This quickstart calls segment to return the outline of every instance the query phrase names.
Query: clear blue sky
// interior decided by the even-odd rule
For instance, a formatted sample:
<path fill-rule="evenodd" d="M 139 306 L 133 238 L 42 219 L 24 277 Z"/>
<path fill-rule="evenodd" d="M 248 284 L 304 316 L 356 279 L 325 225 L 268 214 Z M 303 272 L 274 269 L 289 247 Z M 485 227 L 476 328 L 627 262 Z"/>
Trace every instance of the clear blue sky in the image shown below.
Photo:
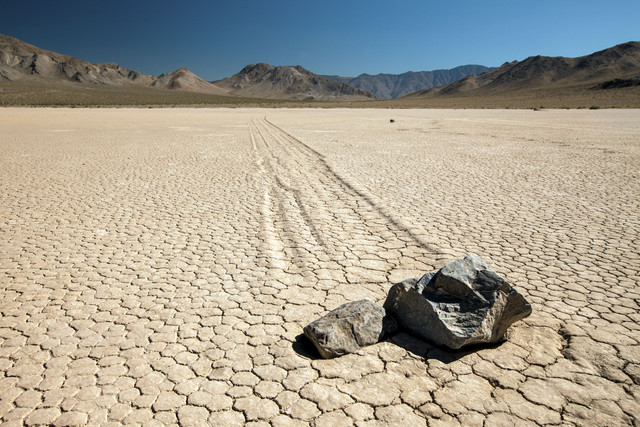
<path fill-rule="evenodd" d="M 154 75 L 186 67 L 208 81 L 233 75 L 249 63 L 265 62 L 275 65 L 301 65 L 314 73 L 354 76 L 364 73 L 397 73 L 448 68 L 466 64 L 498 66 L 507 61 L 520 60 L 532 55 L 561 56 L 582 56 L 623 42 L 640 39 L 640 0 L 611 0 L 465 1 L 429 1 L 328 0 L 322 1 L 300 0 L 245 1 L 147 0 L 109 1 L 79 0 L 0 0 L 0 32 L 20 39 L 40 47 L 93 62 L 115 62 L 126 67 Z"/>

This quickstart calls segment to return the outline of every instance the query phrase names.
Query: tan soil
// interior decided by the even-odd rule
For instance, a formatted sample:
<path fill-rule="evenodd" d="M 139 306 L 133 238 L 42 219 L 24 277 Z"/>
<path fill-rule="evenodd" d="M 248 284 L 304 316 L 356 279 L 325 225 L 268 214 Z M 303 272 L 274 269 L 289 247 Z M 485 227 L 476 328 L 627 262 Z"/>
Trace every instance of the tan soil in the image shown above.
<path fill-rule="evenodd" d="M 52 424 L 161 423 L 231 425 L 259 421 L 280 425 L 483 425 L 631 425 L 640 419 L 639 278 L 640 110 L 525 111 L 487 110 L 67 109 L 6 109 L 0 111 L 0 412 L 2 423 Z M 297 338 L 306 324 L 344 302 L 367 298 L 381 303 L 393 282 L 429 271 L 473 251 L 518 288 L 533 303 L 533 316 L 513 326 L 507 342 L 497 347 L 450 353 L 403 335 L 339 359 L 320 360 Z"/>

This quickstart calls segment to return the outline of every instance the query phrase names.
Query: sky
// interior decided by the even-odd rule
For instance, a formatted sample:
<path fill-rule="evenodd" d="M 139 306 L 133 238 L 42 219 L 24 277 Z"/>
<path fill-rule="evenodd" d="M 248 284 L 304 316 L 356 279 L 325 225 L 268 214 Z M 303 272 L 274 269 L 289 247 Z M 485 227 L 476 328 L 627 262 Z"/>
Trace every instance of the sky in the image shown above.
<path fill-rule="evenodd" d="M 156 75 L 185 67 L 206 80 L 217 80 L 235 74 L 248 64 L 264 62 L 274 65 L 300 65 L 317 74 L 332 74 L 345 76 L 445 69 L 467 64 L 494 66 L 535 55 L 577 57 L 632 40 L 640 40 L 640 0 L 568 0 L 450 1 L 307 0 L 237 1 L 171 0 L 112 0 L 108 1 L 0 0 L 0 33 L 12 36 L 44 49 L 79 58 L 93 63 L 112 62 L 143 73 Z"/>

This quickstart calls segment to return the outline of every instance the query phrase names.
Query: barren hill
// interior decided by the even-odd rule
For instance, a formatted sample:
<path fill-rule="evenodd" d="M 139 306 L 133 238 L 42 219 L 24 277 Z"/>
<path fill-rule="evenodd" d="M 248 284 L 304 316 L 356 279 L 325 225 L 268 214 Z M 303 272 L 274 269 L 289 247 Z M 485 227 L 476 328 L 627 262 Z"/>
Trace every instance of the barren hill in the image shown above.
<path fill-rule="evenodd" d="M 479 74 L 494 69 L 481 65 L 464 65 L 450 69 L 445 69 L 429 71 L 412 72 L 408 72 L 400 74 L 380 74 L 374 75 L 366 74 L 362 74 L 357 77 L 325 76 L 332 80 L 349 84 L 354 87 L 369 91 L 376 95 L 379 99 L 392 99 L 415 91 L 427 89 L 447 84 L 456 81 L 469 75 Z"/>
<path fill-rule="evenodd" d="M 263 63 L 247 65 L 243 70 L 231 77 L 215 82 L 216 85 L 229 90 L 231 94 L 243 96 L 282 99 L 315 99 L 326 100 L 339 99 L 343 100 L 350 99 L 357 100 L 376 99 L 375 95 L 369 92 L 341 82 L 332 81 L 326 77 L 314 74 L 300 66 L 273 66 Z"/>
<path fill-rule="evenodd" d="M 640 85 L 640 42 L 628 42 L 585 56 L 576 58 L 536 56 L 520 61 L 509 62 L 496 69 L 477 75 L 468 76 L 453 83 L 428 90 L 419 91 L 406 95 L 403 99 L 420 98 L 430 98 L 452 96 L 481 96 L 507 94 L 514 91 L 535 90 L 551 91 L 560 89 L 565 90 L 572 88 L 581 89 L 600 90 Z"/>
<path fill-rule="evenodd" d="M 204 80 L 185 68 L 181 68 L 170 73 L 161 74 L 152 84 L 153 87 L 163 87 L 169 89 L 173 89 L 196 92 L 219 94 L 227 94 L 228 90 L 224 89 Z"/>
<path fill-rule="evenodd" d="M 36 80 L 40 82 L 71 82 L 106 85 L 133 85 L 145 87 L 156 87 L 206 93 L 223 94 L 227 92 L 200 78 L 184 68 L 157 77 L 126 68 L 114 63 L 93 64 L 83 60 L 54 52 L 44 50 L 9 36 L 0 34 L 0 80 Z"/>

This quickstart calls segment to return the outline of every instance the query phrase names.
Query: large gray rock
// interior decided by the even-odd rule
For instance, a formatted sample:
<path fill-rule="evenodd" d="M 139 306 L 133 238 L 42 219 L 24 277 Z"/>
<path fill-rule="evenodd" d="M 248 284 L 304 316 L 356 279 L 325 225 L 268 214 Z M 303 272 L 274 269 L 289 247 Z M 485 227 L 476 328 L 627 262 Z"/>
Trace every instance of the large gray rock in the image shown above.
<path fill-rule="evenodd" d="M 377 343 L 383 335 L 383 320 L 385 316 L 385 309 L 369 300 L 361 300 L 344 304 L 306 326 L 304 330 L 304 335 L 313 342 L 323 358 L 332 358 L 356 351 L 362 347 Z"/>
<path fill-rule="evenodd" d="M 446 265 L 436 273 L 427 273 L 419 279 L 413 278 L 396 284 L 390 289 L 384 307 L 388 315 L 395 317 L 400 327 L 417 336 L 437 345 L 443 345 L 455 350 L 471 344 L 500 342 L 503 338 L 508 328 L 512 323 L 531 315 L 531 305 L 508 282 L 487 266 L 485 262 L 476 255 L 471 254 L 464 258 L 452 262 Z"/>

